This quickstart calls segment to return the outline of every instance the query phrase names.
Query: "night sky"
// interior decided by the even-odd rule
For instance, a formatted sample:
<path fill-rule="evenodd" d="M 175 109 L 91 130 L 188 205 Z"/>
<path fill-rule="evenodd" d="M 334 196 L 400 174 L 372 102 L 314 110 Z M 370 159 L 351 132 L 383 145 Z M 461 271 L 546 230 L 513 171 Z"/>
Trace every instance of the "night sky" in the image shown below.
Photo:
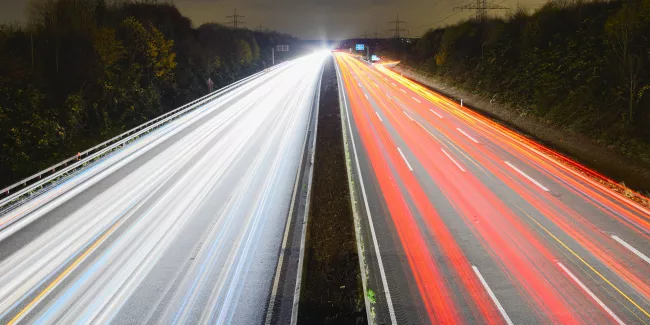
<path fill-rule="evenodd" d="M 245 15 L 246 27 L 253 29 L 261 24 L 266 28 L 288 33 L 303 39 L 338 39 L 362 36 L 365 28 L 370 36 L 375 30 L 383 36 L 392 36 L 392 33 L 386 34 L 390 26 L 387 22 L 395 20 L 396 13 L 400 15 L 400 19 L 408 22 L 407 28 L 413 38 L 422 35 L 428 28 L 447 25 L 472 16 L 473 12 L 452 11 L 453 7 L 472 2 L 473 0 L 303 0 L 177 0 L 173 1 L 184 15 L 190 17 L 196 26 L 206 22 L 226 23 L 226 15 L 231 15 L 236 6 L 239 14 Z M 0 22 L 21 21 L 25 20 L 25 8 L 28 0 L 0 0 Z M 533 9 L 543 4 L 546 0 L 494 0 L 487 2 L 513 8 L 519 4 L 529 9 Z M 503 14 L 505 10 L 499 10 Z"/>

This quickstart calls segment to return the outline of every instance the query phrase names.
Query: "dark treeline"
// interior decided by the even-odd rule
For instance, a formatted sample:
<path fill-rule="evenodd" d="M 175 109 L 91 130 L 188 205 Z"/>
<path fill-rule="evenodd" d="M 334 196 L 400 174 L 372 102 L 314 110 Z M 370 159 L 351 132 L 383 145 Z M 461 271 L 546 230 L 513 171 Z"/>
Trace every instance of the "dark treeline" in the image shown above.
<path fill-rule="evenodd" d="M 0 25 L 0 186 L 8 184 L 110 137 L 206 94 L 208 90 L 207 79 L 212 79 L 216 89 L 271 65 L 271 48 L 277 44 L 294 44 L 296 40 L 291 36 L 274 32 L 255 32 L 244 29 L 235 30 L 216 24 L 204 24 L 197 28 L 171 4 L 147 4 L 123 1 L 108 3 L 103 0 L 40 0 L 30 3 L 27 23 Z M 282 53 L 276 53 L 276 62 L 285 59 Z"/>
<path fill-rule="evenodd" d="M 578 1 L 551 1 L 531 14 L 521 8 L 512 12 L 504 18 L 491 18 L 484 22 L 470 20 L 448 27 L 428 31 L 418 42 L 410 46 L 400 56 L 405 64 L 443 81 L 484 96 L 515 109 L 522 115 L 534 115 L 560 127 L 586 134 L 604 144 L 615 147 L 628 156 L 650 161 L 650 0 L 613 1 L 582 2 Z"/>

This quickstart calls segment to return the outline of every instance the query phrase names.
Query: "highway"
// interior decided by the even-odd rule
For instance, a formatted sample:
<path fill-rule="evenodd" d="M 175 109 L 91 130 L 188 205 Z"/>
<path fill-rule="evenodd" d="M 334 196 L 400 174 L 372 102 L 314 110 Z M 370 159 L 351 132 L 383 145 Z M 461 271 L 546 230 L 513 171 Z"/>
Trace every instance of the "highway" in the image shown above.
<path fill-rule="evenodd" d="M 276 273 L 294 190 L 307 138 L 307 131 L 326 53 L 317 53 L 300 58 L 257 77 L 150 133 L 62 183 L 0 217 L 0 324 L 34 323 L 38 324 L 141 323 L 186 324 L 262 324 L 268 315 L 269 297 L 276 294 L 274 284 L 281 289 L 289 286 L 275 283 Z"/>
<path fill-rule="evenodd" d="M 356 207 L 359 215 L 368 287 L 375 294 L 374 313 L 377 324 L 650 324 L 650 210 L 610 190 L 612 182 L 576 163 L 442 96 L 404 78 L 381 65 L 370 65 L 348 54 L 336 53 L 344 127 L 350 158 L 349 170 L 353 177 Z"/>

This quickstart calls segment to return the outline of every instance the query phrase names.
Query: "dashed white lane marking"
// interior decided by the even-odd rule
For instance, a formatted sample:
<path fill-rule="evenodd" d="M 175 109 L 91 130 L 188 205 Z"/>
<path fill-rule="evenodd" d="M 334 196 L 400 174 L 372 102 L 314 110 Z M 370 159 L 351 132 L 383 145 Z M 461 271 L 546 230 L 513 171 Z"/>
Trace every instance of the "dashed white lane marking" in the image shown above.
<path fill-rule="evenodd" d="M 458 131 L 467 137 L 471 140 L 476 143 L 479 143 L 476 139 L 471 136 L 461 129 L 459 128 L 457 128 Z"/>
<path fill-rule="evenodd" d="M 544 191 L 549 192 L 549 189 L 544 186 L 540 183 L 525 173 L 509 162 L 507 161 L 505 161 L 506 164 L 513 169 L 540 188 Z"/>
<path fill-rule="evenodd" d="M 617 323 L 621 325 L 625 325 L 625 323 L 615 314 L 590 290 L 571 272 L 560 262 L 557 262 L 558 266 L 560 266 L 564 272 L 568 274 L 570 278 L 580 286 L 593 300 L 597 302 L 599 306 L 607 312 Z"/>
<path fill-rule="evenodd" d="M 391 85 L 394 85 L 392 86 L 397 87 L 397 85 L 395 83 L 391 83 Z"/>
<path fill-rule="evenodd" d="M 443 149 L 445 148 L 441 148 L 442 152 L 459 168 L 462 172 L 465 172 L 465 169 L 450 155 Z"/>
<path fill-rule="evenodd" d="M 617 236 L 616 235 L 612 235 L 611 237 L 620 244 L 629 250 L 647 263 L 650 264 L 650 258 L 623 240 Z"/>
<path fill-rule="evenodd" d="M 421 101 L 414 97 L 412 97 L 415 101 L 421 104 Z"/>
<path fill-rule="evenodd" d="M 443 116 L 438 113 L 435 111 L 431 109 L 430 110 L 431 112 L 436 115 L 440 118 L 443 119 Z"/>
<path fill-rule="evenodd" d="M 376 114 L 380 121 L 381 122 L 383 122 L 383 120 L 379 114 L 375 111 Z"/>
<path fill-rule="evenodd" d="M 488 294 L 495 304 L 497 308 L 501 314 L 508 325 L 514 325 L 502 306 L 491 289 L 488 285 L 486 281 L 481 274 L 476 266 L 472 266 L 473 270 L 488 293 Z"/>
<path fill-rule="evenodd" d="M 410 117 L 411 116 L 404 111 L 401 111 L 410 119 L 408 120 L 415 121 Z"/>
<path fill-rule="evenodd" d="M 389 96 L 390 95 L 386 93 L 386 95 L 389 99 L 393 99 Z"/>
<path fill-rule="evenodd" d="M 405 162 L 410 171 L 414 171 L 413 170 L 410 164 L 404 155 L 399 147 L 397 148 L 401 156 Z"/>
<path fill-rule="evenodd" d="M 379 88 L 378 84 L 375 82 L 372 83 L 376 86 L 375 87 Z"/>
<path fill-rule="evenodd" d="M 400 92 L 401 91 L 406 94 L 407 92 L 405 90 L 400 88 Z"/>
<path fill-rule="evenodd" d="M 368 95 L 364 93 L 364 95 L 366 98 L 366 99 L 370 100 L 369 99 Z"/>

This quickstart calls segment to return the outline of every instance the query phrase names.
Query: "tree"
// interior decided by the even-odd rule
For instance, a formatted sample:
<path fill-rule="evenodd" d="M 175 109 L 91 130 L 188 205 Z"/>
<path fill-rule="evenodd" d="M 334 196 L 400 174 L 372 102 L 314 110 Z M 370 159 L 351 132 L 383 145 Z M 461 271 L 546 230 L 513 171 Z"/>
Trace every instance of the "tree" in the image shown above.
<path fill-rule="evenodd" d="M 248 42 L 242 39 L 241 39 L 237 41 L 237 62 L 242 66 L 246 66 L 250 64 L 253 59 L 252 50 L 251 52 L 251 47 Z"/>
<path fill-rule="evenodd" d="M 54 49 L 54 55 L 56 74 L 60 74 L 61 49 L 65 39 L 68 35 L 73 34 L 78 31 L 87 31 L 94 27 L 94 17 L 95 13 L 93 1 L 87 0 L 31 0 L 28 9 L 29 23 L 32 28 L 44 33 L 47 39 L 52 42 Z"/>
<path fill-rule="evenodd" d="M 639 48 L 639 33 L 641 29 L 642 19 L 640 13 L 644 13 L 633 3 L 625 3 L 618 12 L 607 21 L 605 28 L 608 39 L 612 52 L 616 59 L 619 75 L 622 80 L 621 87 L 623 90 L 621 95 L 625 96 L 628 106 L 627 113 L 629 122 L 633 122 L 635 118 L 635 113 L 638 102 L 638 97 L 642 82 L 642 73 L 643 65 L 644 47 Z"/>
<path fill-rule="evenodd" d="M 270 51 L 262 53 L 259 44 L 268 44 L 276 38 L 285 44 L 294 38 L 273 32 L 255 33 L 245 30 L 233 30 L 217 24 L 206 24 L 194 29 L 190 20 L 182 15 L 174 5 L 115 0 L 31 0 L 27 28 L 16 25 L 0 25 L 0 169 L 0 183 L 9 183 L 52 163 L 62 157 L 74 154 L 81 148 L 90 146 L 205 94 L 207 78 L 211 78 L 218 88 L 259 70 L 264 55 L 270 56 Z"/>

